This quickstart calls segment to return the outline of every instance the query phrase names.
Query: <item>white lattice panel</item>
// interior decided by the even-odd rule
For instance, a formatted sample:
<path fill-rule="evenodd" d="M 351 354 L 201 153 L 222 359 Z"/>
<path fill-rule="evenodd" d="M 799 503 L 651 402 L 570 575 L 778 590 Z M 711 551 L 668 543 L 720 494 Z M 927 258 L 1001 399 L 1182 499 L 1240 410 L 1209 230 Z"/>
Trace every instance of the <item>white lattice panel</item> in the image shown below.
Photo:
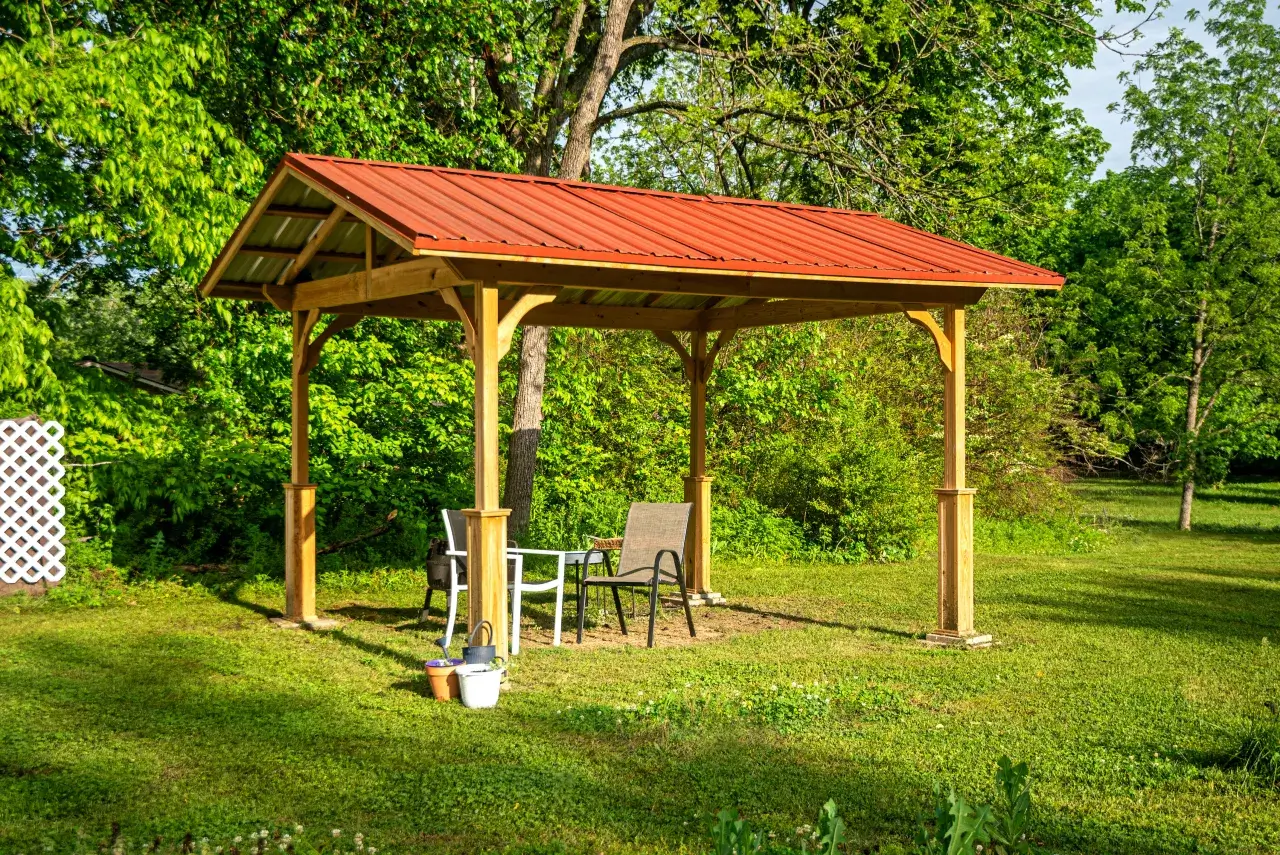
<path fill-rule="evenodd" d="M 63 577 L 65 571 L 62 561 L 65 554 L 62 498 L 64 491 L 61 481 L 65 471 L 60 462 L 65 450 L 59 441 L 64 435 L 64 428 L 56 422 L 42 422 L 32 418 L 20 420 L 0 420 L 0 580 L 7 583 L 57 581 Z"/>

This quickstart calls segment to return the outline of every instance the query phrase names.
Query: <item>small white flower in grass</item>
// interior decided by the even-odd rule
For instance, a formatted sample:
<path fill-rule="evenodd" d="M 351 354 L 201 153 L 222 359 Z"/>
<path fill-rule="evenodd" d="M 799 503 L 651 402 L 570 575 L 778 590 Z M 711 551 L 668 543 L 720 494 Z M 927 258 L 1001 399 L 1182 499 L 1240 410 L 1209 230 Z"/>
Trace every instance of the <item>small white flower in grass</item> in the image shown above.
<path fill-rule="evenodd" d="M 238 844 L 242 842 L 243 838 L 243 837 L 238 835 L 232 839 L 234 844 Z"/>
<path fill-rule="evenodd" d="M 331 832 L 332 837 L 336 838 L 341 835 L 341 829 L 333 829 Z"/>
<path fill-rule="evenodd" d="M 282 843 L 278 844 L 278 850 L 282 852 L 286 851 L 287 850 L 287 846 L 286 844 L 282 842 Z"/>
<path fill-rule="evenodd" d="M 374 847 L 369 847 L 367 850 L 368 855 L 376 855 L 376 854 L 378 850 Z"/>
<path fill-rule="evenodd" d="M 265 829 L 261 829 L 258 834 L 261 839 L 267 839 L 270 833 Z"/>
<path fill-rule="evenodd" d="M 295 826 L 295 832 L 298 834 L 302 834 L 304 830 L 303 825 L 299 824 Z"/>

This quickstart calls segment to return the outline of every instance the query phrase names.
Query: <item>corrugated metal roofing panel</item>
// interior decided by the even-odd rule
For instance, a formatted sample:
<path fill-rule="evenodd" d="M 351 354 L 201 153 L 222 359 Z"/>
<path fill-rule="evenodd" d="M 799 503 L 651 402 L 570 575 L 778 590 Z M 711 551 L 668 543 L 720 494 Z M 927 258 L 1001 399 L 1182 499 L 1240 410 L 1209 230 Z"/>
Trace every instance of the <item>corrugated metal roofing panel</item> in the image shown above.
<path fill-rule="evenodd" d="M 1063 278 L 1056 273 L 862 212 L 714 196 L 698 196 L 516 175 L 292 154 L 281 164 L 328 192 L 419 251 L 628 264 L 723 272 L 759 273 L 1047 287 L 1060 286 Z M 259 222 L 248 245 L 300 247 L 316 222 L 270 219 Z M 328 207 L 323 195 L 291 179 L 276 193 L 276 204 Z M 321 251 L 355 251 L 363 246 L 362 228 L 355 226 L 337 228 Z"/>

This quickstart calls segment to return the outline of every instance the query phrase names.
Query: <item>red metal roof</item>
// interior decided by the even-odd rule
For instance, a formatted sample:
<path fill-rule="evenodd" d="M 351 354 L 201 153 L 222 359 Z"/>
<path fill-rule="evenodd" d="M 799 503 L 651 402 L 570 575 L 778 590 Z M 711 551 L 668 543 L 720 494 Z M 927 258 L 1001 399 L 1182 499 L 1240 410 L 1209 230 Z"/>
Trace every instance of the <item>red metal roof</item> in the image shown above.
<path fill-rule="evenodd" d="M 282 164 L 338 196 L 420 250 L 443 254 L 478 254 L 731 271 L 1043 287 L 1060 287 L 1064 278 L 1054 272 L 903 225 L 871 213 L 715 196 L 701 196 L 526 176 L 289 153 Z"/>

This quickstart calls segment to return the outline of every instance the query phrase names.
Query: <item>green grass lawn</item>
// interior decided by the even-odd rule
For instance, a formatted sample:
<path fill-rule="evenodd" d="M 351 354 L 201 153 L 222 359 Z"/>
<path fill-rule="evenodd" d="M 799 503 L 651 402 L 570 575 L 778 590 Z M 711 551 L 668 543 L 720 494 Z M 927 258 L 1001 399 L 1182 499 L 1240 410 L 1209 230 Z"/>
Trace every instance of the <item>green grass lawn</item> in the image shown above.
<path fill-rule="evenodd" d="M 430 701 L 421 665 L 440 626 L 414 624 L 423 575 L 406 572 L 321 577 L 320 607 L 348 619 L 341 631 L 321 634 L 275 630 L 263 618 L 283 597 L 276 583 L 222 581 L 208 572 L 197 583 L 132 585 L 93 607 L 0 601 L 0 853 L 71 849 L 103 838 L 114 820 L 131 836 L 231 835 L 275 823 L 360 830 L 387 852 L 706 852 L 707 816 L 729 805 L 784 838 L 833 797 L 848 821 L 855 851 L 908 849 L 917 817 L 931 805 L 936 781 L 991 801 L 995 761 L 1003 754 L 1030 762 L 1035 783 L 1034 835 L 1052 852 L 1280 852 L 1280 791 L 1224 765 L 1246 721 L 1280 691 L 1280 483 L 1235 485 L 1199 494 L 1195 533 L 1177 534 L 1175 490 L 1120 481 L 1093 481 L 1080 486 L 1087 508 L 1114 532 L 1101 552 L 1054 556 L 979 554 L 976 563 L 978 628 L 999 640 L 995 649 L 965 653 L 924 649 L 919 639 L 934 621 L 933 558 L 888 565 L 810 566 L 721 561 L 714 575 L 730 606 L 696 618 L 708 629 L 699 643 L 644 648 L 599 642 L 617 638 L 608 627 L 592 631 L 594 646 L 550 648 L 535 627 L 498 710 L 474 711 Z M 534 621 L 546 624 L 546 598 L 532 604 Z"/>

